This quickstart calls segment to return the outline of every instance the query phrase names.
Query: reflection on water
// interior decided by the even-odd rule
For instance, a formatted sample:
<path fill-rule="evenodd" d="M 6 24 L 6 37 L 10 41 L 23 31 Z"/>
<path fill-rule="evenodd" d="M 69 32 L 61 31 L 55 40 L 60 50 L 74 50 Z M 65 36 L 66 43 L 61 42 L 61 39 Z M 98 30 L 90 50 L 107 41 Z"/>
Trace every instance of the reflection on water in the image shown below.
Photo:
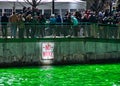
<path fill-rule="evenodd" d="M 4 69 L 0 69 L 0 86 L 120 86 L 120 68 L 120 64 L 109 64 L 107 65 L 81 65 L 63 66 L 44 66 L 38 67 L 20 68 L 16 68 Z"/>
<path fill-rule="evenodd" d="M 46 66 L 42 66 L 41 65 L 40 70 L 52 70 L 53 68 L 53 66 L 49 65 L 44 65 Z"/>

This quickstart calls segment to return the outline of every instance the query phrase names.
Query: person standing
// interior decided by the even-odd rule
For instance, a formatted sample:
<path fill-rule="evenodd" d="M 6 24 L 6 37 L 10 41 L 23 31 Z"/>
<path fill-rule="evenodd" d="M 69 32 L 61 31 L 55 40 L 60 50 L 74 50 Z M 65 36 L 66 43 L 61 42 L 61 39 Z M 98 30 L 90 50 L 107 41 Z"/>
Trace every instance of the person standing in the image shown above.
<path fill-rule="evenodd" d="M 18 17 L 17 16 L 15 12 L 12 12 L 14 13 L 10 16 L 9 21 L 11 25 L 10 28 L 11 26 L 11 38 L 14 37 L 12 38 L 16 38 L 17 28 Z"/>
<path fill-rule="evenodd" d="M 7 30 L 8 18 L 6 15 L 6 13 L 3 13 L 3 16 L 1 18 L 1 23 L 2 35 L 3 38 L 7 38 Z"/>
<path fill-rule="evenodd" d="M 26 15 L 25 22 L 25 28 L 26 36 L 28 39 L 30 35 L 31 37 L 31 33 L 32 21 L 32 15 L 30 13 L 27 17 Z"/>
<path fill-rule="evenodd" d="M 78 25 L 79 23 L 77 18 L 73 15 L 72 14 L 71 19 L 73 31 L 73 35 L 77 37 L 78 35 L 79 28 Z"/>
<path fill-rule="evenodd" d="M 56 26 L 55 28 L 56 24 L 56 19 L 55 14 L 51 14 L 50 19 L 49 17 L 50 25 L 50 35 L 52 35 L 56 37 Z"/>
<path fill-rule="evenodd" d="M 25 24 L 25 20 L 22 14 L 19 14 L 18 17 L 18 32 L 19 30 L 18 35 L 19 38 L 24 38 L 24 32 Z"/>
<path fill-rule="evenodd" d="M 46 19 L 44 15 L 39 15 L 38 19 L 39 21 L 39 29 L 40 27 L 39 31 L 42 38 L 43 37 L 47 34 L 45 34 L 45 29 Z"/>
<path fill-rule="evenodd" d="M 60 36 L 62 32 L 61 27 L 62 29 L 62 19 L 60 15 L 57 15 L 56 20 L 56 25 L 57 23 L 56 30 L 56 35 L 59 36 Z"/>

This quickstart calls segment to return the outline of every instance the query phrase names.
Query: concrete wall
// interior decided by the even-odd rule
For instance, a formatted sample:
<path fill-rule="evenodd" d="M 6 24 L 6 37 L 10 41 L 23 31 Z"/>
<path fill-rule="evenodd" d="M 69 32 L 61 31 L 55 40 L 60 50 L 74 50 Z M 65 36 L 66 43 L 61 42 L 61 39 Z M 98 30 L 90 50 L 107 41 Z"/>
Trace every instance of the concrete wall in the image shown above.
<path fill-rule="evenodd" d="M 53 51 L 54 55 L 54 59 L 51 60 L 53 64 L 63 64 L 80 63 L 98 63 L 96 62 L 101 61 L 105 62 L 108 61 L 108 62 L 112 60 L 113 61 L 120 62 L 120 44 L 119 40 L 113 40 L 115 39 L 110 40 L 102 39 L 91 39 L 87 38 L 83 39 L 79 38 L 70 38 L 66 39 L 57 38 L 59 39 L 52 38 L 50 38 L 45 39 L 38 39 L 34 40 L 30 39 L 29 40 L 25 39 L 20 41 L 17 41 L 20 39 L 15 40 L 11 39 L 7 39 L 7 41 L 0 40 L 0 66 L 5 66 L 5 65 L 9 66 L 10 65 L 12 64 L 13 66 L 16 65 L 20 66 L 21 65 L 43 65 L 41 64 L 45 61 L 42 59 L 42 43 L 46 42 L 50 42 L 54 43 L 54 49 Z M 44 60 L 46 61 L 48 60 Z M 8 65 L 6 64 L 10 64 Z"/>
<path fill-rule="evenodd" d="M 119 62 L 120 56 L 120 44 L 118 43 L 110 43 L 109 41 L 107 42 L 98 42 L 84 41 L 80 41 L 78 42 L 66 42 L 56 43 L 56 47 L 55 54 L 57 56 L 59 56 L 55 58 L 55 62 L 62 63 L 60 62 L 65 63 L 99 63 L 103 62 L 101 63 L 114 62 Z"/>
<path fill-rule="evenodd" d="M 39 54 L 40 51 L 38 50 L 40 49 L 38 43 L 0 43 L 0 63 L 3 63 L 1 64 L 6 63 L 11 64 L 16 63 L 20 65 L 25 64 L 23 63 L 27 64 L 25 63 L 29 64 L 27 63 L 33 63 L 31 64 L 35 63 L 40 62 L 39 59 L 40 61 L 39 56 L 40 52 Z"/>

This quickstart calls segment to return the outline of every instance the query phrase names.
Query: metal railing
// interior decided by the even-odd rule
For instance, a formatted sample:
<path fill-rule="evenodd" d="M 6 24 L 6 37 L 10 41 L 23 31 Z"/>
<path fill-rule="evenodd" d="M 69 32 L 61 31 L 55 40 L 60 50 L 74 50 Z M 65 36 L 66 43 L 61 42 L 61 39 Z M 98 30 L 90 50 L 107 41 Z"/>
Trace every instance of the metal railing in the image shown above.
<path fill-rule="evenodd" d="M 85 37 L 98 38 L 105 38 L 110 39 L 114 38 L 115 39 L 119 39 L 120 37 L 120 26 L 115 24 L 104 24 L 92 23 L 88 23 L 80 22 L 82 23 L 78 23 L 80 24 L 76 26 L 69 24 L 61 23 L 63 24 L 47 24 L 31 23 L 21 23 L 23 24 L 19 23 L 15 24 L 16 23 L 2 23 L 0 27 L 1 28 L 0 35 L 1 38 L 45 38 L 49 37 L 47 38 L 55 37 L 59 38 L 64 37 L 62 38 L 73 37 L 81 38 Z"/>

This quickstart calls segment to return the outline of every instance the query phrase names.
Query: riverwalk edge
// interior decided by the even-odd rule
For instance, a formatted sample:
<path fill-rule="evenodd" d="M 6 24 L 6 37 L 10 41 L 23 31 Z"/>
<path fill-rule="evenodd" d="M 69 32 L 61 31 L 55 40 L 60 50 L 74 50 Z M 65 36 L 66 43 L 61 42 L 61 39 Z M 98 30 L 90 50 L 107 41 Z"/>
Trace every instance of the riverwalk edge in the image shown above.
<path fill-rule="evenodd" d="M 17 66 L 17 67 L 24 66 L 37 66 L 46 65 L 50 65 L 75 64 L 93 64 L 104 63 L 102 64 L 109 63 L 119 63 L 120 61 L 120 39 L 111 39 L 93 38 L 39 38 L 29 39 L 26 38 L 22 39 L 0 39 L 0 67 L 4 67 Z M 43 52 L 42 47 L 43 49 L 42 44 L 44 44 L 45 43 L 52 43 L 54 44 L 53 55 L 53 59 L 44 59 L 42 53 Z"/>

